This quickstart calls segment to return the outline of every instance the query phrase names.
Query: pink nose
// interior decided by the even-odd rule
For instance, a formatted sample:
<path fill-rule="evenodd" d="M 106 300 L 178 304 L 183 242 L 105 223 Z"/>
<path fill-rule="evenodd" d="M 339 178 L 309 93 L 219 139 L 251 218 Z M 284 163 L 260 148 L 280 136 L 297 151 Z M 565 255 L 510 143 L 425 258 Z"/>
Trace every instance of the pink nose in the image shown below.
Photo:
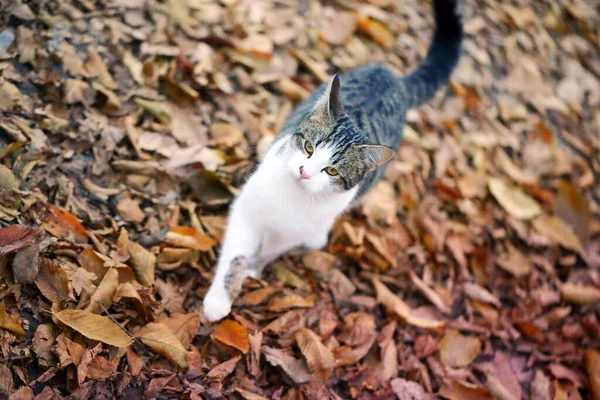
<path fill-rule="evenodd" d="M 300 166 L 299 169 L 300 175 L 300 179 L 304 179 L 305 180 L 309 179 L 309 177 L 305 172 L 303 166 Z"/>

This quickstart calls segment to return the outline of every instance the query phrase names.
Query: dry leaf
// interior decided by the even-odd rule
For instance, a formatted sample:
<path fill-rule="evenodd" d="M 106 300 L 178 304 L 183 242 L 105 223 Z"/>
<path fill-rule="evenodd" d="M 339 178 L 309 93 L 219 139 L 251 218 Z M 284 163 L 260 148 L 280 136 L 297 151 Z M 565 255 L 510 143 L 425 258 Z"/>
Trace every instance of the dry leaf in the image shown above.
<path fill-rule="evenodd" d="M 5 308 L 4 303 L 0 302 L 0 328 L 5 329 L 14 333 L 18 335 L 24 335 L 25 331 L 23 330 L 21 322 L 19 318 L 7 313 Z"/>
<path fill-rule="evenodd" d="M 336 45 L 343 45 L 347 40 L 351 38 L 357 26 L 357 16 L 355 12 L 351 12 L 338 11 L 335 15 L 320 32 L 322 38 L 327 42 Z"/>
<path fill-rule="evenodd" d="M 245 355 L 250 349 L 250 345 L 248 337 L 248 333 L 244 327 L 236 321 L 230 320 L 225 320 L 214 327 L 214 330 L 210 337 L 227 345 L 235 348 L 239 350 Z"/>
<path fill-rule="evenodd" d="M 144 220 L 145 216 L 143 212 L 140 208 L 138 202 L 128 197 L 123 197 L 117 205 L 117 209 L 124 221 L 136 223 L 140 223 Z"/>
<path fill-rule="evenodd" d="M 560 288 L 562 297 L 565 301 L 576 304 L 587 305 L 592 305 L 600 302 L 600 288 L 592 286 L 580 284 L 572 282 L 566 282 Z"/>
<path fill-rule="evenodd" d="M 512 216 L 518 219 L 530 219 L 539 215 L 542 211 L 540 206 L 533 198 L 527 195 L 520 187 L 508 185 L 503 179 L 497 178 L 493 178 L 488 181 L 489 190 L 503 208 Z"/>
<path fill-rule="evenodd" d="M 150 323 L 140 329 L 135 334 L 135 336 L 140 338 L 142 342 L 148 346 L 154 351 L 164 356 L 176 364 L 180 368 L 183 370 L 187 369 L 187 352 L 180 342 L 166 325 L 161 323 Z"/>
<path fill-rule="evenodd" d="M 463 286 L 466 295 L 475 300 L 495 305 L 496 307 L 500 307 L 501 304 L 498 298 L 484 288 L 477 284 L 469 282 L 466 282 Z"/>
<path fill-rule="evenodd" d="M 471 336 L 467 336 L 461 335 L 456 329 L 447 329 L 443 337 L 438 343 L 438 347 L 440 351 L 440 360 L 446 365 L 452 367 L 468 367 L 480 352 L 482 344 L 478 338 Z"/>
<path fill-rule="evenodd" d="M 286 296 L 273 298 L 269 303 L 268 310 L 271 311 L 278 312 L 286 310 L 292 308 L 309 308 L 314 306 L 315 296 L 311 296 L 304 298 L 298 295 L 293 294 Z"/>
<path fill-rule="evenodd" d="M 600 398 L 600 353 L 592 349 L 586 349 L 584 354 L 585 364 L 590 384 L 591 391 L 594 399 Z"/>
<path fill-rule="evenodd" d="M 385 305 L 387 309 L 392 311 L 401 318 L 411 325 L 421 328 L 436 331 L 443 329 L 446 325 L 446 322 L 422 317 L 415 315 L 414 314 L 412 309 L 398 297 L 391 292 L 388 287 L 381 282 L 377 276 L 372 279 L 377 295 L 377 301 Z"/>
<path fill-rule="evenodd" d="M 58 303 L 69 297 L 69 286 L 67 273 L 54 261 L 45 258 L 41 260 L 39 272 L 35 281 L 36 285 L 42 294 L 52 302 Z"/>
<path fill-rule="evenodd" d="M 46 208 L 46 215 L 42 225 L 45 230 L 62 239 L 69 241 L 74 241 L 80 243 L 88 243 L 88 237 L 87 233 L 77 218 L 69 212 L 63 211 L 53 205 L 49 204 L 45 206 Z"/>
<path fill-rule="evenodd" d="M 144 248 L 140 245 L 129 240 L 128 234 L 125 229 L 122 229 L 118 241 L 118 245 L 126 251 L 130 258 L 130 264 L 136 275 L 136 277 L 139 283 L 145 286 L 150 286 L 154 284 L 154 275 L 156 260 L 155 255 Z"/>
<path fill-rule="evenodd" d="M 307 362 L 308 367 L 311 372 L 319 377 L 323 382 L 327 382 L 333 370 L 334 364 L 334 357 L 330 349 L 323 345 L 320 338 L 311 330 L 306 328 L 302 328 L 295 333 L 296 342 Z"/>
<path fill-rule="evenodd" d="M 267 398 L 259 395 L 237 387 L 235 389 L 244 399 L 249 400 L 268 400 Z"/>
<path fill-rule="evenodd" d="M 241 355 L 236 355 L 231 359 L 219 364 L 210 370 L 206 375 L 207 378 L 215 380 L 222 380 L 233 372 L 241 358 Z"/>
<path fill-rule="evenodd" d="M 435 398 L 432 394 L 426 393 L 424 388 L 416 382 L 411 381 L 401 378 L 396 378 L 390 381 L 391 390 L 396 394 L 398 400 L 434 400 Z"/>
<path fill-rule="evenodd" d="M 23 248 L 34 244 L 40 232 L 36 229 L 29 229 L 21 225 L 11 225 L 0 229 L 0 255 L 5 254 L 22 249 Z"/>
<path fill-rule="evenodd" d="M 358 29 L 365 33 L 385 49 L 390 49 L 393 45 L 395 39 L 393 33 L 384 25 L 380 22 L 365 16 L 359 16 L 358 23 Z"/>
<path fill-rule="evenodd" d="M 571 229 L 567 224 L 557 217 L 543 215 L 537 218 L 532 221 L 533 227 L 542 235 L 568 249 L 579 253 L 583 253 L 583 246 L 580 239 Z"/>
<path fill-rule="evenodd" d="M 240 297 L 236 300 L 235 304 L 239 305 L 248 306 L 255 306 L 264 303 L 281 290 L 280 288 L 273 286 L 269 286 L 250 292 Z"/>
<path fill-rule="evenodd" d="M 106 274 L 91 296 L 89 305 L 85 309 L 85 311 L 98 314 L 102 313 L 103 309 L 108 309 L 111 305 L 119 284 L 118 279 L 119 275 L 116 268 L 111 268 Z"/>
<path fill-rule="evenodd" d="M 281 367 L 288 376 L 297 384 L 305 383 L 310 381 L 312 376 L 308 370 L 304 361 L 297 359 L 281 350 L 265 346 L 262 350 L 266 360 L 272 365 Z"/>
<path fill-rule="evenodd" d="M 107 344 L 118 347 L 124 347 L 129 346 L 132 342 L 132 338 L 127 335 L 122 329 L 107 317 L 101 316 L 87 312 L 83 310 L 62 310 L 64 311 L 54 312 L 53 316 L 66 325 L 80 333 L 87 338 L 100 341 Z"/>
<path fill-rule="evenodd" d="M 166 242 L 172 245 L 200 251 L 208 251 L 216 244 L 215 240 L 207 236 L 202 234 L 193 228 L 182 226 L 177 226 L 170 229 L 166 236 Z"/>

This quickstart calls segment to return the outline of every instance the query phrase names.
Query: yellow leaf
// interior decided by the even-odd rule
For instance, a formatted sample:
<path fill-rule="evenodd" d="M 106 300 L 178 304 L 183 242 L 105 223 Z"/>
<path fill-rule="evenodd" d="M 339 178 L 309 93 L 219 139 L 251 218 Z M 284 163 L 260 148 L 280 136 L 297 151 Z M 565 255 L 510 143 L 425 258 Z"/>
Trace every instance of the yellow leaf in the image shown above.
<path fill-rule="evenodd" d="M 106 274 L 90 298 L 90 303 L 84 310 L 93 313 L 101 313 L 103 309 L 101 305 L 108 309 L 112 303 L 113 299 L 118 287 L 118 272 L 115 268 L 111 268 Z"/>
<path fill-rule="evenodd" d="M 149 323 L 138 331 L 136 333 L 136 337 L 139 337 L 142 341 L 146 345 L 156 352 L 165 356 L 183 370 L 187 369 L 187 352 L 180 342 L 166 325 L 162 323 Z"/>
<path fill-rule="evenodd" d="M 247 331 L 242 325 L 235 321 L 231 320 L 225 320 L 215 327 L 211 337 L 229 346 L 236 348 L 245 354 L 249 351 L 250 345 Z"/>
<path fill-rule="evenodd" d="M 409 324 L 421 328 L 435 331 L 439 331 L 445 327 L 446 322 L 422 317 L 414 314 L 412 309 L 404 302 L 390 291 L 388 287 L 381 282 L 378 277 L 374 277 L 372 280 L 376 290 L 378 302 L 384 304 L 387 308 L 395 313 Z"/>
<path fill-rule="evenodd" d="M 516 218 L 525 220 L 533 218 L 539 215 L 542 211 L 540 205 L 531 197 L 524 192 L 520 187 L 508 185 L 503 179 L 497 178 L 493 178 L 488 181 L 489 190 L 501 206 L 511 215 Z"/>
<path fill-rule="evenodd" d="M 193 228 L 182 226 L 177 226 L 170 229 L 170 230 L 166 235 L 166 242 L 175 246 L 188 248 L 201 251 L 208 251 L 216 244 L 215 240 L 207 236 L 202 234 Z"/>
<path fill-rule="evenodd" d="M 467 336 L 461 335 L 456 329 L 448 329 L 443 337 L 438 344 L 441 361 L 446 365 L 452 367 L 467 367 L 477 356 L 481 348 L 481 342 L 478 338 L 471 336 Z"/>
<path fill-rule="evenodd" d="M 568 249 L 579 253 L 583 252 L 583 246 L 580 239 L 567 224 L 557 217 L 549 216 L 540 216 L 532 221 L 533 227 L 542 235 L 554 242 Z"/>
<path fill-rule="evenodd" d="M 305 358 L 310 371 L 326 382 L 330 376 L 333 370 L 335 360 L 331 350 L 324 345 L 319 337 L 311 330 L 307 328 L 302 328 L 296 332 L 295 336 L 297 344 Z"/>
<path fill-rule="evenodd" d="M 25 333 L 22 327 L 21 322 L 19 318 L 10 314 L 6 312 L 4 304 L 0 302 L 0 327 L 7 330 L 19 335 L 24 335 Z"/>
<path fill-rule="evenodd" d="M 150 286 L 154 284 L 154 275 L 156 260 L 155 255 L 138 244 L 130 241 L 126 230 L 122 228 L 118 241 L 118 245 L 126 251 L 130 258 L 130 263 L 133 270 L 139 283 L 145 286 Z"/>
<path fill-rule="evenodd" d="M 127 335 L 122 329 L 107 317 L 93 314 L 83 310 L 64 310 L 53 314 L 59 321 L 80 333 L 84 336 L 90 339 L 100 341 L 107 344 L 118 347 L 124 347 L 129 346 L 132 342 L 132 338 Z"/>

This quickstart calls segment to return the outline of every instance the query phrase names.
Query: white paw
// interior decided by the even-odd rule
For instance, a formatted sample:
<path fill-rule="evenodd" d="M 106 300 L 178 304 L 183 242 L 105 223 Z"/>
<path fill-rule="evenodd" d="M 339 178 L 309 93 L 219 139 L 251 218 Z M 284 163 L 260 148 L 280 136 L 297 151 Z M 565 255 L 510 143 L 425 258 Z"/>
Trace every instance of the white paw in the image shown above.
<path fill-rule="evenodd" d="M 232 304 L 224 288 L 217 289 L 211 287 L 204 299 L 203 306 L 203 312 L 209 322 L 214 322 L 226 317 L 230 313 Z"/>

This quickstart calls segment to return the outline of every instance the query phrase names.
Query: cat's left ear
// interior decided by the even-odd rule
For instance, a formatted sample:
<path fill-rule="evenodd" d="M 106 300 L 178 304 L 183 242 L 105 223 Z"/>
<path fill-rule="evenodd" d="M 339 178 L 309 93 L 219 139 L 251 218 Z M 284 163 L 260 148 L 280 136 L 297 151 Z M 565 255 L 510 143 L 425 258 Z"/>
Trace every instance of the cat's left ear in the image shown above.
<path fill-rule="evenodd" d="M 341 96 L 340 79 L 339 75 L 337 73 L 332 79 L 329 84 L 326 95 L 327 101 L 326 107 L 329 113 L 334 116 L 338 116 L 344 113 Z"/>
<path fill-rule="evenodd" d="M 358 146 L 358 148 L 362 153 L 366 160 L 370 170 L 373 170 L 384 163 L 391 159 L 395 154 L 394 150 L 386 146 L 380 145 L 376 145 L 366 144 Z"/>

